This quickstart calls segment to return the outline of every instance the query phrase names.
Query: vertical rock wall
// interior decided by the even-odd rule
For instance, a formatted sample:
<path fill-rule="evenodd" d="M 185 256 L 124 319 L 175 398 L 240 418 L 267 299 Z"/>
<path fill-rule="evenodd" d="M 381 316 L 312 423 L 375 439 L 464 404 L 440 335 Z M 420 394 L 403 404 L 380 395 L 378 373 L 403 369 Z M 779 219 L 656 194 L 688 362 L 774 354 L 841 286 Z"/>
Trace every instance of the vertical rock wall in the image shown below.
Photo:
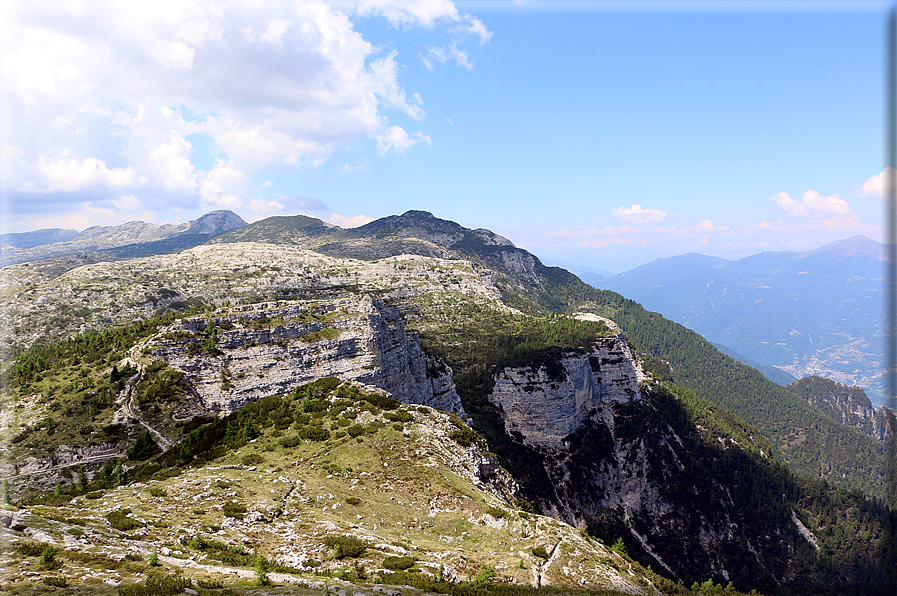
<path fill-rule="evenodd" d="M 184 372 L 202 405 L 209 410 L 223 414 L 232 412 L 265 396 L 287 393 L 295 387 L 327 376 L 356 381 L 382 389 L 403 403 L 426 405 L 466 417 L 453 383 L 451 369 L 425 357 L 417 334 L 408 332 L 398 310 L 366 295 L 359 300 L 346 299 L 323 303 L 266 303 L 237 309 L 208 318 L 185 319 L 155 337 L 151 355 Z M 209 341 L 203 331 L 210 322 L 216 327 L 215 353 L 190 353 L 189 346 Z M 320 335 L 327 330 L 332 338 Z"/>
<path fill-rule="evenodd" d="M 577 429 L 585 419 L 608 403 L 623 403 L 640 399 L 638 383 L 643 374 L 622 336 L 600 339 L 589 352 L 566 352 L 561 357 L 563 374 L 553 380 L 545 367 L 528 367 L 506 368 L 496 376 L 494 388 L 488 399 L 503 409 L 507 431 L 521 433 L 527 443 L 535 445 L 550 445 L 558 442 Z"/>

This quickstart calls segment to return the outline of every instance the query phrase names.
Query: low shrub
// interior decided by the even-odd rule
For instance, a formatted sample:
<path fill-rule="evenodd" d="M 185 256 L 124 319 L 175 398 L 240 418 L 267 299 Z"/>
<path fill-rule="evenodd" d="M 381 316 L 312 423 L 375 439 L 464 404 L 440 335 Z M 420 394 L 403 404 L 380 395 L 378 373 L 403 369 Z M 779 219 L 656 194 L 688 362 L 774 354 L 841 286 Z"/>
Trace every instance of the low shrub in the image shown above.
<path fill-rule="evenodd" d="M 109 512 L 106 517 L 114 529 L 124 532 L 132 530 L 143 526 L 144 524 L 135 519 L 128 516 L 131 510 L 127 509 Z"/>
<path fill-rule="evenodd" d="M 14 549 L 17 554 L 24 556 L 30 556 L 32 557 L 41 556 L 44 546 L 42 543 L 32 541 L 16 542 L 14 548 Z"/>
<path fill-rule="evenodd" d="M 184 588 L 192 588 L 193 583 L 189 578 L 185 578 L 178 574 L 167 574 L 154 570 L 149 573 L 144 583 L 131 586 L 122 585 L 118 587 L 118 596 L 172 596 L 184 592 Z"/>
<path fill-rule="evenodd" d="M 66 578 L 62 577 L 46 576 L 42 578 L 42 583 L 49 586 L 61 588 L 65 588 L 69 586 L 68 585 Z"/>
<path fill-rule="evenodd" d="M 397 571 L 404 571 L 414 566 L 415 562 L 413 558 L 406 556 L 397 557 L 393 556 L 384 557 L 383 563 L 383 567 L 388 570 Z"/>
<path fill-rule="evenodd" d="M 409 422 L 413 420 L 413 415 L 405 410 L 401 410 L 396 412 L 388 412 L 383 415 L 385 419 L 394 422 L 400 422 L 405 423 Z"/>
<path fill-rule="evenodd" d="M 498 519 L 503 518 L 507 518 L 508 514 L 503 510 L 499 508 L 489 506 L 485 513 L 494 517 Z"/>
<path fill-rule="evenodd" d="M 230 501 L 223 504 L 223 512 L 225 516 L 230 517 L 242 519 L 247 511 L 245 505 Z"/>
<path fill-rule="evenodd" d="M 344 536 L 332 535 L 324 538 L 324 543 L 334 549 L 334 558 L 339 559 L 350 557 L 357 557 L 362 555 L 366 549 L 366 544 L 361 540 L 354 536 Z"/>
<path fill-rule="evenodd" d="M 265 458 L 258 454 L 253 453 L 243 456 L 242 461 L 242 465 L 255 465 L 260 464 L 265 462 Z"/>
<path fill-rule="evenodd" d="M 281 438 L 278 442 L 278 444 L 285 448 L 293 448 L 301 444 L 303 440 L 299 435 L 292 435 L 290 436 Z"/>

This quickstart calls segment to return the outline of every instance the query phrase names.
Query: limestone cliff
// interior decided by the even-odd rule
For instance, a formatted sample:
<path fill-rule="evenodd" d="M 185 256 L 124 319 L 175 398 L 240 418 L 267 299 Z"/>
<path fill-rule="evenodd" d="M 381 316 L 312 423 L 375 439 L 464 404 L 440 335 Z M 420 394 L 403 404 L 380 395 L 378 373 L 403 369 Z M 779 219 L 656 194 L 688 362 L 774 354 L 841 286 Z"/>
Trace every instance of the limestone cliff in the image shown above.
<path fill-rule="evenodd" d="M 426 405 L 466 417 L 453 383 L 451 369 L 424 354 L 416 333 L 407 330 L 398 310 L 368 296 L 364 297 L 312 303 L 296 302 L 264 303 L 218 311 L 211 316 L 182 319 L 150 340 L 148 347 L 150 356 L 183 371 L 203 408 L 221 414 L 232 412 L 262 397 L 289 392 L 296 386 L 329 376 L 352 380 L 384 390 L 403 403 Z"/>
<path fill-rule="evenodd" d="M 701 441 L 675 397 L 646 376 L 622 333 L 614 337 L 599 339 L 589 350 L 561 352 L 558 365 L 507 367 L 496 374 L 489 400 L 501 410 L 505 429 L 515 447 L 500 447 L 500 453 L 509 459 L 526 462 L 527 470 L 511 470 L 525 475 L 524 492 L 551 516 L 611 540 L 621 536 L 632 554 L 675 577 L 709 577 L 744 582 L 751 579 L 771 586 L 787 581 L 789 558 L 802 539 L 790 518 L 774 527 L 746 520 L 732 498 L 745 489 L 706 473 L 709 461 L 720 458 L 717 451 L 700 446 Z M 742 448 L 728 437 L 709 437 L 724 450 Z M 741 556 L 745 549 L 757 555 L 747 558 Z"/>
<path fill-rule="evenodd" d="M 578 428 L 582 422 L 609 403 L 624 403 L 640 399 L 638 382 L 644 375 L 634 358 L 624 338 L 620 336 L 599 339 L 589 352 L 565 352 L 560 359 L 561 374 L 553 376 L 546 367 L 506 368 L 496 376 L 490 400 L 503 409 L 506 427 L 509 431 L 521 433 L 527 443 L 551 446 L 558 443 Z"/>

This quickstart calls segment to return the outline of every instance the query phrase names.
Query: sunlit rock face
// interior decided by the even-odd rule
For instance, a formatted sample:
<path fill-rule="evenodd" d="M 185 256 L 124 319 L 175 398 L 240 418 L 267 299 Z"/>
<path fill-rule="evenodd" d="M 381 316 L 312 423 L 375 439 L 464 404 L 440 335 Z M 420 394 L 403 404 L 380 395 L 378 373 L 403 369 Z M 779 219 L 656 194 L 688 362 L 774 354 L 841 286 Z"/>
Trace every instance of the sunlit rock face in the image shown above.
<path fill-rule="evenodd" d="M 223 414 L 235 411 L 261 397 L 286 393 L 295 387 L 328 376 L 355 381 L 384 390 L 403 403 L 424 405 L 466 416 L 453 383 L 451 369 L 424 354 L 417 333 L 408 332 L 398 310 L 367 296 L 360 298 L 312 303 L 266 303 L 237 308 L 227 313 L 206 318 L 183 319 L 154 339 L 151 355 L 184 372 L 202 405 L 209 410 Z M 200 351 L 198 346 L 209 346 L 211 332 L 205 331 L 210 324 L 215 328 L 214 347 L 217 352 Z"/>
<path fill-rule="evenodd" d="M 537 445 L 550 445 L 558 442 L 577 429 L 586 418 L 611 403 L 623 403 L 640 399 L 638 381 L 643 375 L 624 338 L 619 336 L 600 339 L 589 352 L 568 352 L 563 354 L 557 367 L 550 369 L 546 366 L 506 368 L 496 376 L 490 400 L 503 409 L 507 431 L 521 433 L 527 443 Z"/>

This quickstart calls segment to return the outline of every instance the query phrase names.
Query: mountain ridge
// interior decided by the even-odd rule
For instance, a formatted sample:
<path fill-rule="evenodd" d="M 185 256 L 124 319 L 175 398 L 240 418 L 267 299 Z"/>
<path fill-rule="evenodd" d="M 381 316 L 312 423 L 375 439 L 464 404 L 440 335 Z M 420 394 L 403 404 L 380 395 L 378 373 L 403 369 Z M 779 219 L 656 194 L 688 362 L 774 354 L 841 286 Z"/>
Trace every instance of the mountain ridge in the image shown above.
<path fill-rule="evenodd" d="M 819 473 L 813 462 L 823 456 L 831 479 L 879 483 L 872 440 L 821 415 L 809 404 L 720 353 L 694 333 L 612 292 L 594 290 L 565 270 L 544 266 L 536 257 L 485 230 L 470 230 L 423 212 L 410 212 L 367 229 L 377 236 L 368 242 L 363 232 L 324 228 L 318 237 L 284 234 L 279 244 L 216 241 L 173 254 L 89 264 L 31 285 L 22 284 L 29 266 L 6 267 L 7 297 L 0 306 L 19 334 L 69 333 L 78 326 L 87 334 L 18 355 L 13 378 L 22 380 L 22 395 L 39 412 L 55 399 L 67 399 L 57 407 L 81 416 L 109 415 L 108 388 L 115 375 L 135 361 L 150 370 L 153 347 L 136 343 L 110 326 L 133 319 L 178 318 L 172 312 L 187 310 L 188 327 L 166 328 L 153 342 L 179 342 L 189 358 L 171 360 L 176 369 L 154 368 L 155 377 L 125 382 L 142 396 L 146 417 L 167 411 L 165 383 L 191 382 L 190 371 L 215 370 L 217 375 L 202 373 L 196 383 L 215 384 L 223 395 L 266 380 L 221 353 L 244 359 L 262 348 L 328 361 L 345 331 L 323 311 L 302 321 L 302 333 L 285 332 L 297 324 L 278 314 L 245 321 L 246 313 L 263 303 L 291 305 L 374 294 L 399 310 L 438 372 L 447 365 L 465 411 L 518 481 L 529 504 L 609 540 L 618 538 L 641 562 L 661 565 L 671 577 L 736 581 L 772 589 L 789 581 L 791 565 L 799 565 L 814 594 L 831 580 L 846 588 L 850 582 L 825 575 L 812 544 L 798 531 L 797 519 L 827 545 L 841 522 L 825 513 L 851 502 L 875 528 L 880 520 L 874 503 L 817 481 L 795 476 L 775 459 L 782 457 L 801 473 Z M 547 395 L 561 410 L 582 403 L 575 432 L 545 444 L 525 439 L 526 420 L 507 416 L 527 395 Z M 313 395 L 299 413 L 278 414 L 298 405 L 280 396 L 262 397 L 273 408 L 268 419 L 316 437 Z M 579 379 L 612 379 L 627 361 L 635 361 L 646 377 L 620 399 Z M 853 534 L 859 554 L 847 561 L 857 582 L 877 581 L 874 545 Z M 20 433 L 19 445 L 41 445 L 58 426 L 38 417 Z M 630 356 L 589 351 L 608 329 L 634 347 Z M 170 465 L 190 461 L 193 441 L 161 454 Z M 314 249 L 366 255 L 366 260 L 322 254 Z M 822 448 L 849 444 L 851 458 Z M 479 441 L 463 424 L 458 429 L 461 441 Z M 756 561 L 744 552 L 742 538 L 763 556 Z M 243 418 L 233 432 L 251 433 L 251 420 Z M 117 346 L 128 346 L 130 360 L 116 360 Z M 157 456 L 132 435 L 144 458 Z M 505 388 L 500 399 L 494 393 L 501 378 Z M 254 233 L 275 221 L 239 231 Z M 660 382 L 670 372 L 678 385 Z M 318 226 L 313 220 L 292 220 L 298 224 Z M 409 248 L 425 253 L 390 254 Z M 299 349 L 308 340 L 316 350 Z"/>

